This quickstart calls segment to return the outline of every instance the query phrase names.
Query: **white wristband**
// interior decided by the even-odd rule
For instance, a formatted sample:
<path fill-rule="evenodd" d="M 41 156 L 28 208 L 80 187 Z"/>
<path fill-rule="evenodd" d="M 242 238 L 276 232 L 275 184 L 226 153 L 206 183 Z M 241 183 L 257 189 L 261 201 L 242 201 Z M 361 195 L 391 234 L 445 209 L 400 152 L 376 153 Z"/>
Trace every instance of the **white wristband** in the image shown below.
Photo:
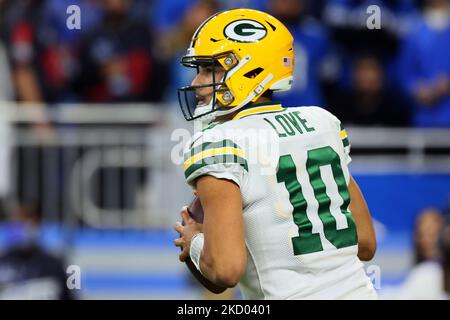
<path fill-rule="evenodd" d="M 200 258 L 201 254 L 204 244 L 204 234 L 199 232 L 192 237 L 190 247 L 190 257 L 195 266 L 200 272 L 201 274 L 200 265 Z"/>

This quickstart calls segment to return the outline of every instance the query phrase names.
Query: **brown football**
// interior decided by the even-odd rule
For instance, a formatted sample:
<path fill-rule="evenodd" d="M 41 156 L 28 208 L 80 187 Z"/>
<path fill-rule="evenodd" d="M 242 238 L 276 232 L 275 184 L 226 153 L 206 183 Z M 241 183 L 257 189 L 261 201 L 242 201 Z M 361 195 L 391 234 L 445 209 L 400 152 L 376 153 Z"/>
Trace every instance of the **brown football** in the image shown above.
<path fill-rule="evenodd" d="M 199 197 L 196 196 L 192 201 L 188 207 L 187 210 L 189 214 L 195 221 L 199 223 L 203 223 L 204 214 Z"/>
<path fill-rule="evenodd" d="M 186 260 L 186 264 L 189 270 L 200 283 L 206 288 L 210 291 L 216 294 L 222 293 L 227 288 L 219 286 L 215 284 L 210 281 L 199 272 L 190 258 L 189 256 Z M 203 223 L 204 212 L 199 198 L 196 196 L 188 207 L 187 210 L 189 214 L 195 221 L 199 223 Z"/>

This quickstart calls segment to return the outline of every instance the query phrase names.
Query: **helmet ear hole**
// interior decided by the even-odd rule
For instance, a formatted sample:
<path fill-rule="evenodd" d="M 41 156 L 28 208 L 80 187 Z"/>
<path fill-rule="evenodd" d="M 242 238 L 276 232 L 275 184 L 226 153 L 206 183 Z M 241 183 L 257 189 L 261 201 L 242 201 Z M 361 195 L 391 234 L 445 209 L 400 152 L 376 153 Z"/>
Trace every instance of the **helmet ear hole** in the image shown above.
<path fill-rule="evenodd" d="M 250 71 L 245 74 L 244 73 L 244 77 L 251 79 L 256 77 L 258 75 L 263 71 L 264 71 L 264 69 L 260 67 L 259 67 L 257 68 L 256 68 Z"/>

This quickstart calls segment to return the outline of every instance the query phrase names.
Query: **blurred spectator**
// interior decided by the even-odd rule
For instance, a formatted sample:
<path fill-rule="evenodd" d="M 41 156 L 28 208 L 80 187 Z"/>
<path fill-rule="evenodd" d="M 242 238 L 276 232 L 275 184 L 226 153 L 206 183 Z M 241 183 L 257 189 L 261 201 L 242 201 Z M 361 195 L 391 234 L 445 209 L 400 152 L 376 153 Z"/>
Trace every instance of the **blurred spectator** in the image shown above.
<path fill-rule="evenodd" d="M 54 102 L 64 96 L 69 87 L 67 75 L 61 65 L 62 61 L 57 53 L 59 47 L 57 31 L 49 26 L 46 19 L 46 0 L 20 0 L 16 1 L 4 0 L 1 5 L 2 9 L 2 18 L 0 22 L 0 26 L 7 45 L 8 59 L 10 61 L 12 82 L 14 87 L 15 100 L 26 103 L 26 107 L 38 108 L 42 109 L 44 101 Z M 44 120 L 33 125 L 35 135 L 41 140 L 48 140 L 54 138 L 54 132 L 52 126 Z"/>
<path fill-rule="evenodd" d="M 414 109 L 413 119 L 416 126 L 423 127 L 450 127 L 450 121 L 450 2 L 446 0 L 426 0 L 422 14 L 417 20 L 413 28 L 406 38 L 400 58 L 400 66 L 402 82 L 406 91 L 413 101 Z"/>
<path fill-rule="evenodd" d="M 10 101 L 14 99 L 14 93 L 11 78 L 11 72 L 9 63 L 8 58 L 7 49 L 5 45 L 7 37 L 4 24 L 5 18 L 5 9 L 7 4 L 5 0 L 0 0 L 0 83 L 2 83 L 2 86 L 0 86 L 0 101 Z"/>
<path fill-rule="evenodd" d="M 428 261 L 438 260 L 439 256 L 439 249 L 437 245 L 437 238 L 443 222 L 443 215 L 438 209 L 432 208 L 426 208 L 418 215 L 416 222 L 414 234 L 414 243 L 415 265 Z"/>
<path fill-rule="evenodd" d="M 165 34 L 162 34 L 159 39 L 160 51 L 161 55 L 167 59 L 170 81 L 166 91 L 164 99 L 167 101 L 172 102 L 177 99 L 177 88 L 184 86 L 190 83 L 195 75 L 195 69 L 190 70 L 180 65 L 181 57 L 185 55 L 193 34 L 203 21 L 212 15 L 218 12 L 219 8 L 217 1 L 213 0 L 197 0 L 190 3 L 190 7 L 186 10 L 184 15 L 176 26 Z"/>
<path fill-rule="evenodd" d="M 9 63 L 7 58 L 6 51 L 1 39 L 0 40 L 0 83 L 2 83 L 2 86 L 0 86 L 0 101 L 12 101 L 14 98 L 14 93 L 12 85 L 10 68 L 9 67 Z"/>
<path fill-rule="evenodd" d="M 119 102 L 142 101 L 159 101 L 166 82 L 164 69 L 154 57 L 152 49 L 154 42 L 152 35 L 144 22 L 133 18 L 131 11 L 132 0 L 104 0 L 102 4 L 104 11 L 104 16 L 98 27 L 87 35 L 83 43 L 81 50 L 82 73 L 77 83 L 84 101 L 91 102 Z"/>
<path fill-rule="evenodd" d="M 268 4 L 269 12 L 285 24 L 292 34 L 294 38 L 295 62 L 293 86 L 290 91 L 277 93 L 273 99 L 281 101 L 283 105 L 288 106 L 311 105 L 324 105 L 323 96 L 320 83 L 320 77 L 323 71 L 330 45 L 327 33 L 323 26 L 312 17 L 307 15 L 305 9 L 305 1 L 301 0 L 269 0 Z"/>
<path fill-rule="evenodd" d="M 323 17 L 327 24 L 335 28 L 366 29 L 366 22 L 369 15 L 366 9 L 370 6 L 375 5 L 379 7 L 381 12 L 381 25 L 382 29 L 388 29 L 389 32 L 396 33 L 402 33 L 408 26 L 410 22 L 410 18 L 416 11 L 416 0 L 327 0 L 324 8 Z"/>
<path fill-rule="evenodd" d="M 22 0 L 14 1 L 6 0 L 4 7 L 4 19 L 2 29 L 4 28 L 9 46 L 9 56 L 12 63 L 12 70 L 14 82 L 16 89 L 16 100 L 26 102 L 51 102 L 70 101 L 74 99 L 74 94 L 71 90 L 71 84 L 76 68 L 74 50 L 66 27 L 56 23 L 51 14 L 51 5 L 55 1 L 35 0 Z M 65 18 L 65 10 L 57 14 Z"/>
<path fill-rule="evenodd" d="M 405 126 L 409 125 L 409 110 L 406 105 L 397 92 L 394 92 L 386 86 L 384 71 L 380 60 L 374 54 L 365 54 L 356 59 L 354 62 L 352 73 L 352 81 L 350 90 L 340 91 L 334 99 L 330 109 L 344 124 L 363 125 Z"/>
<path fill-rule="evenodd" d="M 186 13 L 192 5 L 191 1 L 179 0 L 155 0 L 151 6 L 149 14 L 150 21 L 150 25 L 155 28 L 158 34 L 164 34 L 164 36 L 167 36 L 168 32 L 175 28 L 178 23 L 182 20 Z"/>
<path fill-rule="evenodd" d="M 187 12 L 197 1 L 175 0 L 153 0 L 150 9 L 149 16 L 152 26 L 156 29 L 158 34 L 162 33 L 165 34 L 175 29 L 181 20 L 185 17 Z M 240 7 L 250 8 L 260 10 L 266 10 L 267 4 L 267 0 L 214 0 L 220 7 L 221 12 L 222 11 Z M 216 11 L 220 10 L 218 7 Z"/>
<path fill-rule="evenodd" d="M 8 49 L 12 65 L 13 78 L 16 89 L 16 98 L 18 101 L 33 102 L 40 102 L 44 100 L 44 96 L 42 84 L 39 78 L 41 64 L 41 60 L 39 56 L 42 52 L 36 36 L 39 29 L 43 9 L 44 5 L 44 1 L 39 0 L 29 1 L 19 1 L 6 1 L 3 8 L 5 20 L 2 23 L 2 29 L 4 29 L 7 36 Z"/>
<path fill-rule="evenodd" d="M 439 237 L 439 247 L 442 258 L 442 265 L 444 276 L 443 274 L 444 292 L 444 297 L 448 300 L 450 300 L 450 220 L 448 216 L 447 217 Z"/>
<path fill-rule="evenodd" d="M 12 214 L 10 222 L 7 226 L 7 239 L 9 246 L 6 252 L 0 256 L 0 299 L 69 299 L 73 298 L 66 284 L 66 276 L 64 262 L 59 258 L 53 256 L 40 246 L 39 241 L 39 225 L 41 218 L 40 214 L 33 204 L 19 204 Z"/>
<path fill-rule="evenodd" d="M 267 10 L 267 0 L 217 0 L 220 4 L 222 10 L 228 10 L 238 8 L 248 8 L 265 11 Z"/>
<path fill-rule="evenodd" d="M 414 266 L 401 286 L 394 288 L 388 288 L 381 292 L 380 297 L 387 299 L 441 299 L 445 298 L 443 283 L 444 279 L 441 261 L 442 257 L 438 243 L 439 233 L 443 224 L 443 216 L 441 212 L 434 208 L 426 208 L 417 216 L 414 233 L 414 246 L 415 262 Z M 446 250 L 450 249 L 447 242 Z"/>
<path fill-rule="evenodd" d="M 391 1 L 393 0 L 377 0 L 373 1 L 365 0 L 330 0 L 325 7 L 323 16 L 324 22 L 330 27 L 330 34 L 336 45 L 336 54 L 339 60 L 338 65 L 338 77 L 335 84 L 342 88 L 349 87 L 352 81 L 352 67 L 354 59 L 362 52 L 370 51 L 377 55 L 383 62 L 383 66 L 387 75 L 386 80 L 388 86 L 395 86 L 398 80 L 393 78 L 395 74 L 394 59 L 398 50 L 398 38 L 403 32 L 399 30 L 403 29 L 396 12 L 407 12 L 411 14 L 413 6 L 404 4 L 412 0 Z M 377 5 L 380 10 L 380 29 L 368 29 L 367 22 L 371 14 L 367 12 L 367 8 L 372 5 Z"/>

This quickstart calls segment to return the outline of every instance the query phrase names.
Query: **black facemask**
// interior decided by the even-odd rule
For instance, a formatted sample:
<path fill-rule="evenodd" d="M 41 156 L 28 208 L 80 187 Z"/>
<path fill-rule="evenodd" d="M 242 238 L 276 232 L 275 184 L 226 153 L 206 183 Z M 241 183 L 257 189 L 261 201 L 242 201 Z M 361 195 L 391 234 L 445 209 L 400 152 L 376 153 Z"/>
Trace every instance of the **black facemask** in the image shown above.
<path fill-rule="evenodd" d="M 224 81 L 229 70 L 225 72 L 222 80 L 218 81 L 216 78 L 216 71 L 219 66 L 218 59 L 230 54 L 228 53 L 212 56 L 184 56 L 181 60 L 181 64 L 186 67 L 192 68 L 196 68 L 198 73 L 200 67 L 210 68 L 213 76 L 212 83 L 204 85 L 192 85 L 179 88 L 177 89 L 179 105 L 184 116 L 187 121 L 191 121 L 212 113 L 218 110 L 223 110 L 233 102 L 233 98 L 227 105 L 222 105 L 216 101 L 217 93 L 229 91 Z M 196 90 L 203 88 L 208 88 L 212 87 L 212 106 L 211 110 L 197 115 L 195 115 L 195 110 L 197 106 Z"/>

